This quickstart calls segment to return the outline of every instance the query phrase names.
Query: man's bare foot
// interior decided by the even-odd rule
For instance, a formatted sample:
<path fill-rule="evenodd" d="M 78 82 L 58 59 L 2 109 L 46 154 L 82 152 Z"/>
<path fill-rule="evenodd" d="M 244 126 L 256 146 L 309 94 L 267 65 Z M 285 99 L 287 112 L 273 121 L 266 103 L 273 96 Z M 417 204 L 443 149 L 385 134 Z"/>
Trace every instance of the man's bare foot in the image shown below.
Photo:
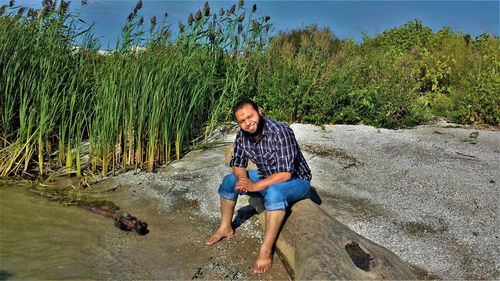
<path fill-rule="evenodd" d="M 261 249 L 257 258 L 254 265 L 253 272 L 255 274 L 260 274 L 268 271 L 272 266 L 272 251 L 263 250 Z"/>
<path fill-rule="evenodd" d="M 227 228 L 218 228 L 216 232 L 209 237 L 205 242 L 206 245 L 212 245 L 224 238 L 231 238 L 234 234 L 234 230 L 231 228 L 225 229 Z"/>

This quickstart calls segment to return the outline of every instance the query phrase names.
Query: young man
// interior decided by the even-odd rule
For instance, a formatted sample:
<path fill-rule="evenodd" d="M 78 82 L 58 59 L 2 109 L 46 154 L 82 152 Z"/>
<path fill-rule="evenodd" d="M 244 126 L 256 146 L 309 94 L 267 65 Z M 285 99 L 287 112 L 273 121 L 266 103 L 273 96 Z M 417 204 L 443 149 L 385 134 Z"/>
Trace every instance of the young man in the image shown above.
<path fill-rule="evenodd" d="M 291 204 L 309 196 L 310 190 L 311 171 L 300 150 L 292 130 L 288 125 L 263 117 L 256 103 L 249 99 L 243 99 L 237 103 L 233 109 L 233 114 L 241 130 L 237 135 L 234 146 L 234 154 L 230 164 L 234 172 L 225 176 L 219 190 L 221 209 L 221 222 L 219 228 L 206 241 L 206 245 L 212 245 L 224 238 L 229 238 L 233 236 L 232 219 L 237 198 L 239 194 L 244 194 L 263 197 L 266 211 L 265 218 L 265 232 L 263 242 L 260 251 L 253 268 L 253 273 L 258 274 L 268 271 L 272 264 L 272 250 L 285 216 L 285 210 Z M 249 159 L 257 165 L 258 170 L 251 170 L 247 172 L 246 168 Z"/>

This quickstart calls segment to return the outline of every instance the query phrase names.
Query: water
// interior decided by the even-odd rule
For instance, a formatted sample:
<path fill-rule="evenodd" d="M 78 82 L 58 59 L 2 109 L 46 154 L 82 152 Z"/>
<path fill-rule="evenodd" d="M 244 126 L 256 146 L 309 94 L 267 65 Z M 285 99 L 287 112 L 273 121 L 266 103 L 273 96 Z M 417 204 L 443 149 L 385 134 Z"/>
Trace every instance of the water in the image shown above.
<path fill-rule="evenodd" d="M 66 207 L 60 203 L 52 202 L 29 192 L 24 187 L 0 186 L 0 280 L 80 280 L 84 279 L 101 280 L 157 280 L 224 279 L 231 275 L 233 279 L 248 280 L 280 280 L 287 279 L 286 270 L 277 259 L 271 271 L 262 277 L 250 275 L 250 271 L 260 243 L 258 238 L 252 236 L 240 226 L 237 237 L 208 248 L 203 242 L 213 230 L 215 222 L 207 219 L 196 204 L 183 203 L 168 207 L 164 206 L 162 198 L 151 197 L 137 189 L 134 184 L 120 189 L 102 198 L 111 201 L 140 219 L 147 222 L 150 233 L 144 236 L 134 233 L 121 231 L 114 227 L 113 220 L 74 206 Z M 182 195 L 170 194 L 172 201 L 186 202 Z M 110 182 L 105 185 L 111 187 L 116 185 Z M 259 222 L 253 221 L 256 226 Z"/>
<path fill-rule="evenodd" d="M 112 221 L 106 218 L 97 216 L 80 208 L 72 207 L 66 207 L 58 203 L 48 201 L 31 194 L 21 187 L 0 186 L 0 279 L 75 279 L 96 278 L 95 270 L 100 267 L 99 260 L 105 257 L 106 249 L 103 245 L 102 233 L 112 229 Z"/>

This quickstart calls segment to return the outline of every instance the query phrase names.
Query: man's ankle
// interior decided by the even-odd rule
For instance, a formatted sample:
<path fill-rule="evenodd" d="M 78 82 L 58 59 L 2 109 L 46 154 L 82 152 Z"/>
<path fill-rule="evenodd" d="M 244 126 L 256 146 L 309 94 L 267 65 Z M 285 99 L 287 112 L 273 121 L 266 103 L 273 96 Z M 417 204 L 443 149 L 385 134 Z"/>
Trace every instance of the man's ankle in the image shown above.
<path fill-rule="evenodd" d="M 218 229 L 219 230 L 225 232 L 231 232 L 235 230 L 231 227 L 233 226 L 230 226 L 220 225 Z"/>
<path fill-rule="evenodd" d="M 260 255 L 272 256 L 272 248 L 262 247 L 261 248 L 259 254 Z"/>

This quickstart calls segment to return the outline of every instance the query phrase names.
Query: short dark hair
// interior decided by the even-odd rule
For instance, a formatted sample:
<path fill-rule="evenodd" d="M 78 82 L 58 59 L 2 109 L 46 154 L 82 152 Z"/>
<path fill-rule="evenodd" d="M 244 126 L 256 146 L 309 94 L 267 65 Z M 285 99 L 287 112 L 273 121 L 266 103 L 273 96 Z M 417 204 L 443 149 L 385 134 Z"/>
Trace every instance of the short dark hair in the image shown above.
<path fill-rule="evenodd" d="M 246 105 L 249 104 L 258 112 L 259 110 L 259 108 L 257 104 L 252 100 L 248 98 L 246 98 L 239 100 L 234 106 L 232 111 L 233 115 L 233 118 L 237 118 L 235 116 L 236 111 L 237 111 L 242 108 Z"/>

